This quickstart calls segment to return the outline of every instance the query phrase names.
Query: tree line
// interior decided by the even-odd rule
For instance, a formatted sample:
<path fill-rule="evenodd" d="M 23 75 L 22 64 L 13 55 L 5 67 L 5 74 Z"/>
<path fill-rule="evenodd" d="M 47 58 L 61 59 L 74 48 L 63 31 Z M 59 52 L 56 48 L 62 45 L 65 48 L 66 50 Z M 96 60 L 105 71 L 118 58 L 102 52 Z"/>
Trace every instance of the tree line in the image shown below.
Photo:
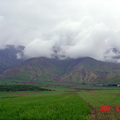
<path fill-rule="evenodd" d="M 32 85 L 0 85 L 0 91 L 53 91 L 51 89 L 41 88 L 40 86 Z"/>

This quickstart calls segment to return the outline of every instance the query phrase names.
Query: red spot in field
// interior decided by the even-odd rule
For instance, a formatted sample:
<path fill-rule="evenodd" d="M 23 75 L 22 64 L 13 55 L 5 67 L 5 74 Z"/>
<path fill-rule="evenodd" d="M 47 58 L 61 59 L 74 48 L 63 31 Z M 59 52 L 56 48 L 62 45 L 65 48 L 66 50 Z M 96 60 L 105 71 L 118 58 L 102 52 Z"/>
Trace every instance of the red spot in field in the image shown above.
<path fill-rule="evenodd" d="M 100 111 L 110 111 L 110 106 L 100 106 Z"/>
<path fill-rule="evenodd" d="M 120 111 L 120 106 L 116 106 L 116 111 Z"/>

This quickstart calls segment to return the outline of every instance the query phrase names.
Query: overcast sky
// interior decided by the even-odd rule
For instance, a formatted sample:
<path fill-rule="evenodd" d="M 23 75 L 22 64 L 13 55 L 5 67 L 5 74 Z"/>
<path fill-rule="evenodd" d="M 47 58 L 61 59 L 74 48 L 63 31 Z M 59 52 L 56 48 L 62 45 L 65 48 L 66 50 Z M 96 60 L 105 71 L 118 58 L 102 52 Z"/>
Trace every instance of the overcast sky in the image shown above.
<path fill-rule="evenodd" d="M 111 48 L 117 48 L 119 51 L 120 45 L 120 0 L 0 0 L 0 48 L 2 49 L 8 44 L 21 45 L 25 46 L 24 54 L 29 58 L 34 57 L 38 57 L 42 56 L 47 57 L 56 56 L 54 55 L 69 57 L 73 58 L 84 57 L 88 56 L 100 60 L 105 60 L 104 56 L 106 52 Z M 111 56 L 117 56 L 111 50 L 107 58 L 111 59 Z"/>

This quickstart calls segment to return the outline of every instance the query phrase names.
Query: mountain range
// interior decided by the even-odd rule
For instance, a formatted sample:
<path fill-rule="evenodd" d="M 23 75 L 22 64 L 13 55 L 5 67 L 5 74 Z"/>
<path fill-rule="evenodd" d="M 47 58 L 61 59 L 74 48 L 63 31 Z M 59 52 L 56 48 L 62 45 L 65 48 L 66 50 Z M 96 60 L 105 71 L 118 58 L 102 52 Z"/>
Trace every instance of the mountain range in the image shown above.
<path fill-rule="evenodd" d="M 48 58 L 41 57 L 37 58 L 34 58 L 26 60 L 6 70 L 1 74 L 0 75 L 1 80 L 17 81 L 28 82 L 26 81 L 35 82 L 46 83 L 59 82 L 72 83 L 91 84 L 120 84 L 120 64 L 104 62 L 96 60 L 92 58 L 88 57 L 83 58 L 71 59 L 60 60 L 56 58 Z"/>

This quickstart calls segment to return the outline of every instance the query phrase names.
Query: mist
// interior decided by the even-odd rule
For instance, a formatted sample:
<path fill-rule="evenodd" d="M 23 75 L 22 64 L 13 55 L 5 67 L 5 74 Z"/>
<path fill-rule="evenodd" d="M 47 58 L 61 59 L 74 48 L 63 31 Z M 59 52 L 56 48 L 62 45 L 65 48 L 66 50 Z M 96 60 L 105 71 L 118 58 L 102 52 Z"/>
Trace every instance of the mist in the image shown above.
<path fill-rule="evenodd" d="M 77 1 L 71 0 L 63 0 L 59 1 L 53 0 L 23 0 L 19 1 L 15 0 L 0 0 L 0 49 L 4 49 L 8 44 L 15 45 L 22 45 L 26 47 L 23 52 L 26 58 L 39 57 L 45 57 L 52 58 L 57 56 L 61 59 L 69 58 L 90 57 L 100 60 L 105 61 L 105 60 L 112 61 L 113 57 L 120 56 L 120 52 L 113 52 L 112 49 L 115 48 L 119 51 L 120 49 L 120 6 L 119 8 L 120 0 L 103 0 L 105 1 L 97 0 L 75 0 Z M 116 61 L 119 62 L 120 60 Z"/>

